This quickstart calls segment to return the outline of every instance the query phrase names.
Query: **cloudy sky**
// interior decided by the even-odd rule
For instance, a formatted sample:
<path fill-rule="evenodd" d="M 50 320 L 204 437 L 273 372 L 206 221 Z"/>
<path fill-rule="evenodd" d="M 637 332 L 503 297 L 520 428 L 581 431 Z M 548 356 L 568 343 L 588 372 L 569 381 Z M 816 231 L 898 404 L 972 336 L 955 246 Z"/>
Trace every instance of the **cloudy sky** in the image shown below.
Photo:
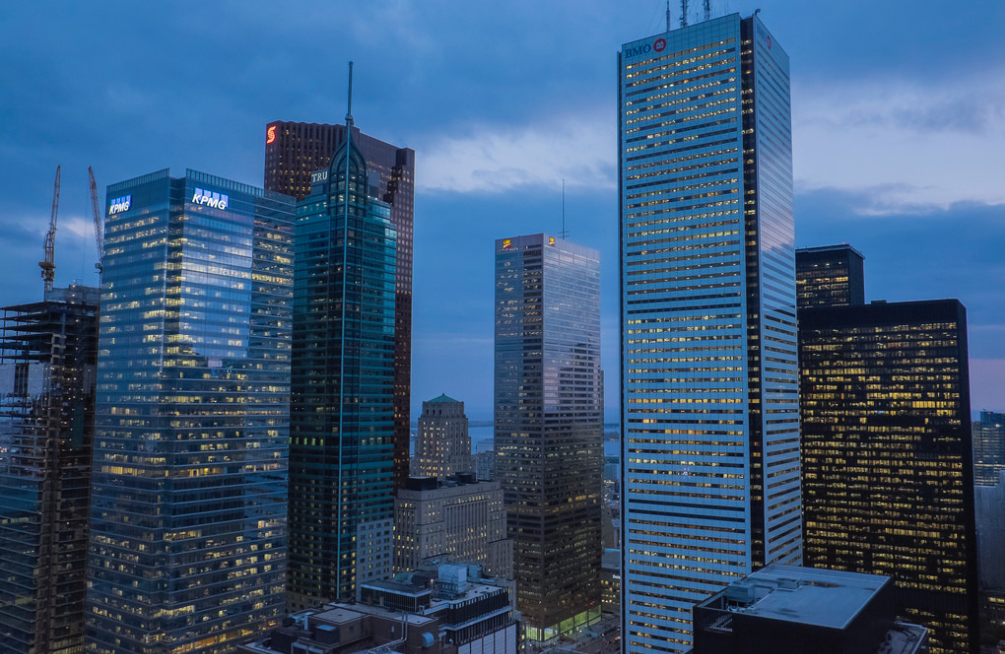
<path fill-rule="evenodd" d="M 354 119 L 365 133 L 416 150 L 413 406 L 444 392 L 465 401 L 472 420 L 492 418 L 492 259 L 494 238 L 561 229 L 562 179 L 570 239 L 600 250 L 603 264 L 604 365 L 611 380 L 617 376 L 616 53 L 621 44 L 663 31 L 665 4 L 660 0 L 570 0 L 487 2 L 424 0 L 280 3 L 236 0 L 229 2 L 3 2 L 0 9 L 0 305 L 36 300 L 43 292 L 38 267 L 49 216 L 55 167 L 63 165 L 55 283 L 96 282 L 86 170 L 93 165 L 103 200 L 105 185 L 169 166 L 177 177 L 188 167 L 259 186 L 263 178 L 265 123 L 274 120 L 341 122 L 346 112 L 347 60 L 355 60 Z M 761 18 L 791 57 L 797 246 L 851 243 L 866 256 L 867 298 L 891 301 L 957 297 L 968 307 L 973 409 L 1005 410 L 1005 38 L 1005 2 L 981 0 L 948 5 L 930 0 L 799 2 L 795 0 L 713 0 L 714 13 L 761 11 Z M 617 419 L 617 385 L 608 384 L 608 419 Z"/>

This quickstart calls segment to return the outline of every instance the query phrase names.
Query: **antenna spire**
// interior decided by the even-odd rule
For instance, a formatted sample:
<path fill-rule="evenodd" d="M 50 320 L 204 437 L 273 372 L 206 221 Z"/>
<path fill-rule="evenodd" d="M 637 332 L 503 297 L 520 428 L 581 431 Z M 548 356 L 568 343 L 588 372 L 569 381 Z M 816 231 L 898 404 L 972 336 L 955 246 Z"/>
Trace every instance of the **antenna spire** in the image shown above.
<path fill-rule="evenodd" d="M 567 237 L 566 225 L 565 216 L 565 181 L 563 177 L 562 182 L 562 224 L 561 237 L 565 240 Z"/>
<path fill-rule="evenodd" d="M 711 0 L 704 0 L 704 20 L 707 21 L 711 19 Z"/>
<path fill-rule="evenodd" d="M 349 65 L 348 98 L 348 104 L 346 118 L 347 126 L 353 126 L 353 119 L 351 111 L 352 97 L 353 73 L 353 62 L 350 60 Z"/>
<path fill-rule="evenodd" d="M 686 27 L 688 24 L 688 0 L 681 0 L 681 27 Z"/>

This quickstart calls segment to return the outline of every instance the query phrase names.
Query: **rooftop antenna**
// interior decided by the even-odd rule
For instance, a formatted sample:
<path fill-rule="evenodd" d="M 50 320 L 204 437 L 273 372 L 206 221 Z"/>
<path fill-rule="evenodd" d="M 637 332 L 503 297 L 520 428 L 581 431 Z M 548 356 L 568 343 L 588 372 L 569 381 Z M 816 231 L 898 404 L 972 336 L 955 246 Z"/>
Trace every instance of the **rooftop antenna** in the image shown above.
<path fill-rule="evenodd" d="M 688 10 L 688 0 L 681 0 L 681 27 L 686 27 L 688 24 L 687 20 Z"/>
<path fill-rule="evenodd" d="M 567 239 L 567 234 L 565 216 L 565 181 L 563 177 L 562 182 L 562 225 L 561 236 L 563 239 Z"/>
<path fill-rule="evenodd" d="M 707 21 L 711 19 L 711 0 L 704 0 L 704 20 Z"/>
<path fill-rule="evenodd" d="M 352 127 L 353 123 L 353 118 L 351 112 L 352 95 L 353 73 L 353 63 L 351 60 L 349 63 L 348 98 L 348 104 L 346 118 L 347 127 Z"/>
<path fill-rule="evenodd" d="M 668 33 L 671 29 L 671 23 L 670 4 L 669 0 L 667 0 L 666 5 L 666 30 Z"/>

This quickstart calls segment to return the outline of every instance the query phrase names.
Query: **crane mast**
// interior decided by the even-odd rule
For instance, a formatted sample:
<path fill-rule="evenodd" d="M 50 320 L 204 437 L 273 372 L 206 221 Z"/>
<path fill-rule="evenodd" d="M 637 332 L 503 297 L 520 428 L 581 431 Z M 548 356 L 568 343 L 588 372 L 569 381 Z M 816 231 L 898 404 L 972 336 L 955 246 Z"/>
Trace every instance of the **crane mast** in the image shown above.
<path fill-rule="evenodd" d="M 50 222 L 50 226 L 44 241 L 44 259 L 39 264 L 41 271 L 41 275 L 44 282 L 44 288 L 46 292 L 51 291 L 53 287 L 55 266 L 54 261 L 54 248 L 60 190 L 60 166 L 57 167 L 54 185 L 54 190 Z"/>
<path fill-rule="evenodd" d="M 98 261 L 95 265 L 100 277 L 103 271 L 102 263 L 103 247 L 103 225 L 99 208 L 99 201 L 97 187 L 92 167 L 88 167 L 90 194 L 97 251 Z"/>

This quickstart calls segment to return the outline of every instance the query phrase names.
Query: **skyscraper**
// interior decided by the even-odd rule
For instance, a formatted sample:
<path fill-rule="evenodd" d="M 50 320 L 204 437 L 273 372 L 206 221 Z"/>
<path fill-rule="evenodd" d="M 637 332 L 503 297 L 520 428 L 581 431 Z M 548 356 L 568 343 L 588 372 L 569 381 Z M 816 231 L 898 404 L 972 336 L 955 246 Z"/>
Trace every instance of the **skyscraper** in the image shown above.
<path fill-rule="evenodd" d="M 89 551 L 86 651 L 92 654 L 193 652 L 223 654 L 278 623 L 283 614 L 286 559 L 286 513 L 292 277 L 293 198 L 191 170 L 181 179 L 164 170 L 109 186 L 105 229 Z"/>
<path fill-rule="evenodd" d="M 311 194 L 298 205 L 295 238 L 292 395 L 291 404 L 288 609 L 298 610 L 341 598 L 354 598 L 360 583 L 392 574 L 396 345 L 396 313 L 395 284 L 397 233 L 391 221 L 389 205 L 373 197 L 378 179 L 351 138 L 331 158 L 330 167 L 316 174 Z"/>
<path fill-rule="evenodd" d="M 363 133 L 353 125 L 351 129 L 352 140 L 366 163 L 374 197 L 388 204 L 391 223 L 397 234 L 397 247 L 395 277 L 395 426 L 394 449 L 395 488 L 403 487 L 409 475 L 412 283 L 415 152 L 409 148 L 399 148 Z M 265 170 L 264 189 L 295 196 L 300 202 L 312 193 L 312 174 L 328 169 L 335 154 L 345 143 L 348 132 L 345 125 L 274 121 L 266 127 Z"/>
<path fill-rule="evenodd" d="M 621 284 L 622 546 L 622 634 L 627 652 L 689 650 L 692 641 L 691 606 L 770 562 L 800 564 L 801 546 L 797 350 L 788 57 L 756 15 L 745 19 L 733 14 L 625 44 L 618 56 Z"/>
<path fill-rule="evenodd" d="M 413 476 L 444 477 L 452 476 L 462 473 L 474 472 L 474 463 L 471 451 L 471 441 L 468 431 L 468 419 L 464 412 L 464 403 L 443 395 L 423 403 L 423 411 L 418 420 L 418 431 L 415 447 L 415 459 L 412 466 Z"/>
<path fill-rule="evenodd" d="M 98 289 L 74 285 L 64 289 L 48 290 L 43 301 L 0 309 L 0 496 L 0 648 L 4 654 L 74 654 L 82 649 L 86 573 L 88 508 L 95 405 L 95 369 L 97 353 Z"/>
<path fill-rule="evenodd" d="M 495 249 L 495 448 L 497 455 L 496 477 L 504 489 L 509 537 L 513 540 L 513 565 L 517 588 L 517 607 L 525 617 L 527 638 L 534 641 L 547 640 L 600 618 L 602 451 L 603 410 L 600 361 L 599 260 L 596 251 L 542 234 L 496 240 Z"/>
<path fill-rule="evenodd" d="M 966 310 L 956 299 L 801 309 L 799 313 L 804 513 L 804 559 L 807 566 L 893 576 L 897 589 L 896 597 L 901 618 L 929 627 L 932 653 L 977 652 L 978 606 L 974 492 L 970 430 Z"/>
<path fill-rule="evenodd" d="M 864 256 L 848 244 L 844 245 L 803 248 L 796 250 L 796 268 L 797 302 L 798 308 L 818 306 L 848 306 L 861 305 L 865 303 L 864 284 Z"/>
<path fill-rule="evenodd" d="M 999 482 L 1000 474 L 1005 471 L 1005 414 L 987 411 L 981 411 L 979 421 L 972 422 L 974 459 L 975 483 L 987 486 L 996 486 Z"/>

